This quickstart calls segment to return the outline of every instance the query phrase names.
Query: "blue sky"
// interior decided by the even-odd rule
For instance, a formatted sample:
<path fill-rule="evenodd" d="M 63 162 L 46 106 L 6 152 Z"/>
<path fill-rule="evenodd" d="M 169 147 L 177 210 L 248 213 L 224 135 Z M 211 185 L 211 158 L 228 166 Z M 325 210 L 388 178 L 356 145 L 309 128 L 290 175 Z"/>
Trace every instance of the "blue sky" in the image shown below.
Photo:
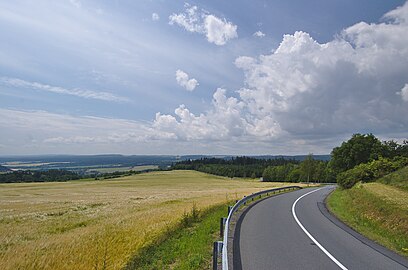
<path fill-rule="evenodd" d="M 86 154 L 109 153 L 136 154 L 278 154 L 325 153 L 355 132 L 372 132 L 381 138 L 401 140 L 408 137 L 408 73 L 408 37 L 408 5 L 403 1 L 323 1 L 172 1 L 87 1 L 83 0 L 49 1 L 17 1 L 0 1 L 0 154 Z"/>

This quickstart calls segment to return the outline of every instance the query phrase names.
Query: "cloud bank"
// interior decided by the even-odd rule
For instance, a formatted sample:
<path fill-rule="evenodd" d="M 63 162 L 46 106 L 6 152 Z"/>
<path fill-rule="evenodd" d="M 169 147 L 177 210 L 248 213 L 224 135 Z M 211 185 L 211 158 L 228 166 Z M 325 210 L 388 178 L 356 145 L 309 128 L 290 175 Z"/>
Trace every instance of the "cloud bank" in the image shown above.
<path fill-rule="evenodd" d="M 220 46 L 225 44 L 231 39 L 238 37 L 237 30 L 237 26 L 223 18 L 219 18 L 200 9 L 196 6 L 190 6 L 189 4 L 185 4 L 186 11 L 178 14 L 175 13 L 169 16 L 169 24 L 172 25 L 176 24 L 182 27 L 186 30 L 190 32 L 194 32 L 198 33 L 203 34 L 207 37 L 207 41 L 215 44 Z"/>
<path fill-rule="evenodd" d="M 408 107 L 406 102 L 408 98 L 408 34 L 408 2 L 404 5 L 384 15 L 383 22 L 370 24 L 361 22 L 345 29 L 332 41 L 322 44 L 313 39 L 308 33 L 300 31 L 284 36 L 278 48 L 268 55 L 261 55 L 256 58 L 243 56 L 236 59 L 235 65 L 243 71 L 245 76 L 245 85 L 236 92 L 236 97 L 228 96 L 226 89 L 217 89 L 213 97 L 212 107 L 207 111 L 199 115 L 194 115 L 184 104 L 175 110 L 175 116 L 157 113 L 154 123 L 155 128 L 176 138 L 190 140 L 227 140 L 235 137 L 244 140 L 254 136 L 257 140 L 275 140 L 283 137 L 294 140 L 302 138 L 325 138 L 357 132 L 373 132 L 379 134 L 391 133 L 405 136 L 408 129 Z M 188 9 L 185 29 L 194 29 L 197 25 L 193 15 L 197 13 L 194 6 Z"/>
<path fill-rule="evenodd" d="M 197 80 L 193 78 L 191 79 L 190 79 L 188 74 L 185 72 L 181 70 L 177 70 L 176 73 L 176 80 L 178 84 L 184 88 L 189 91 L 193 91 L 199 84 Z"/>

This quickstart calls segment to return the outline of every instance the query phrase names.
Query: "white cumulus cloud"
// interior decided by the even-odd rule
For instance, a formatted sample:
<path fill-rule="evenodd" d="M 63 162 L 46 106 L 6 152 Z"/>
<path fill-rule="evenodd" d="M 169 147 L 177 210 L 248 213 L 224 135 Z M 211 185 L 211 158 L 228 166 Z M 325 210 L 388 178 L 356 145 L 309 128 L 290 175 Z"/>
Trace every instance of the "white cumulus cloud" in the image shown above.
<path fill-rule="evenodd" d="M 199 84 L 197 80 L 193 78 L 190 79 L 188 74 L 185 72 L 181 70 L 177 70 L 176 73 L 176 80 L 179 85 L 183 87 L 187 90 L 189 91 L 193 91 Z"/>
<path fill-rule="evenodd" d="M 266 36 L 266 34 L 261 31 L 256 31 L 253 35 L 253 36 L 261 38 Z"/>
<path fill-rule="evenodd" d="M 225 45 L 228 40 L 232 39 L 237 37 L 237 26 L 231 23 L 226 21 L 225 19 L 221 19 L 213 15 L 207 15 L 204 20 L 204 24 L 206 35 L 208 41 L 217 45 Z"/>
<path fill-rule="evenodd" d="M 172 25 L 176 24 L 184 28 L 188 31 L 203 34 L 207 37 L 207 41 L 215 44 L 220 46 L 225 44 L 231 39 L 238 37 L 237 30 L 237 26 L 223 18 L 219 18 L 200 9 L 196 6 L 192 6 L 188 4 L 185 4 L 185 12 L 177 14 L 173 14 L 169 16 L 169 24 Z"/>
<path fill-rule="evenodd" d="M 320 43 L 307 33 L 300 31 L 284 36 L 279 46 L 271 54 L 254 57 L 243 56 L 236 59 L 235 65 L 244 71 L 245 85 L 230 97 L 224 89 L 218 89 L 214 94 L 211 108 L 198 115 L 193 114 L 184 104 L 175 110 L 175 115 L 167 115 L 157 114 L 154 124 L 155 128 L 177 138 L 188 140 L 238 140 L 244 143 L 256 137 L 256 141 L 267 140 L 279 143 L 284 139 L 297 145 L 302 141 L 302 145 L 319 142 L 323 143 L 337 136 L 344 138 L 355 132 L 372 132 L 378 134 L 391 134 L 396 137 L 405 136 L 408 125 L 408 107 L 404 101 L 408 101 L 408 45 L 408 2 L 404 6 L 385 14 L 383 22 L 369 24 L 361 22 L 344 29 L 332 42 Z M 395 95 L 396 84 L 403 89 Z"/>
<path fill-rule="evenodd" d="M 157 21 L 160 20 L 160 17 L 158 13 L 152 13 L 152 19 L 153 21 Z"/>

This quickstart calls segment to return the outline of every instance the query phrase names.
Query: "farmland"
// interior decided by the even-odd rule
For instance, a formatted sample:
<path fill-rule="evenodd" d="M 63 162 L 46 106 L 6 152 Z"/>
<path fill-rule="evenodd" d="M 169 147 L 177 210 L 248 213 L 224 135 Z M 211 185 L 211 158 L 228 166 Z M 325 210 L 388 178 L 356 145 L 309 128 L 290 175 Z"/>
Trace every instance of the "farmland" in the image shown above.
<path fill-rule="evenodd" d="M 102 181 L 81 180 L 58 183 L 2 184 L 0 191 L 0 269 L 103 269 L 120 269 L 139 251 L 150 244 L 158 237 L 175 226 L 180 220 L 182 215 L 191 209 L 194 203 L 199 209 L 226 202 L 258 190 L 283 185 L 279 183 L 263 183 L 252 180 L 232 179 L 214 176 L 192 171 L 170 171 L 166 172 L 155 172 Z"/>

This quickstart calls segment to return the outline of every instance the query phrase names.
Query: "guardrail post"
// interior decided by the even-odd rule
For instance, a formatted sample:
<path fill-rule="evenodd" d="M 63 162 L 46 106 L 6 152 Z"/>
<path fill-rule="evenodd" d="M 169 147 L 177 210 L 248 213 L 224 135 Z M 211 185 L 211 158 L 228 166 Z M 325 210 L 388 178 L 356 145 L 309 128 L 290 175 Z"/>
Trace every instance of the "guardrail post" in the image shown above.
<path fill-rule="evenodd" d="M 228 216 L 229 214 L 230 213 L 233 206 L 228 206 Z"/>
<path fill-rule="evenodd" d="M 218 242 L 214 242 L 213 245 L 213 270 L 217 270 L 218 266 Z"/>
<path fill-rule="evenodd" d="M 220 219 L 220 236 L 222 239 L 224 232 L 224 226 L 226 222 L 226 218 L 222 217 Z"/>
<path fill-rule="evenodd" d="M 213 243 L 213 270 L 217 270 L 218 268 L 218 258 L 221 253 L 222 253 L 223 243 L 222 241 L 218 241 Z"/>

